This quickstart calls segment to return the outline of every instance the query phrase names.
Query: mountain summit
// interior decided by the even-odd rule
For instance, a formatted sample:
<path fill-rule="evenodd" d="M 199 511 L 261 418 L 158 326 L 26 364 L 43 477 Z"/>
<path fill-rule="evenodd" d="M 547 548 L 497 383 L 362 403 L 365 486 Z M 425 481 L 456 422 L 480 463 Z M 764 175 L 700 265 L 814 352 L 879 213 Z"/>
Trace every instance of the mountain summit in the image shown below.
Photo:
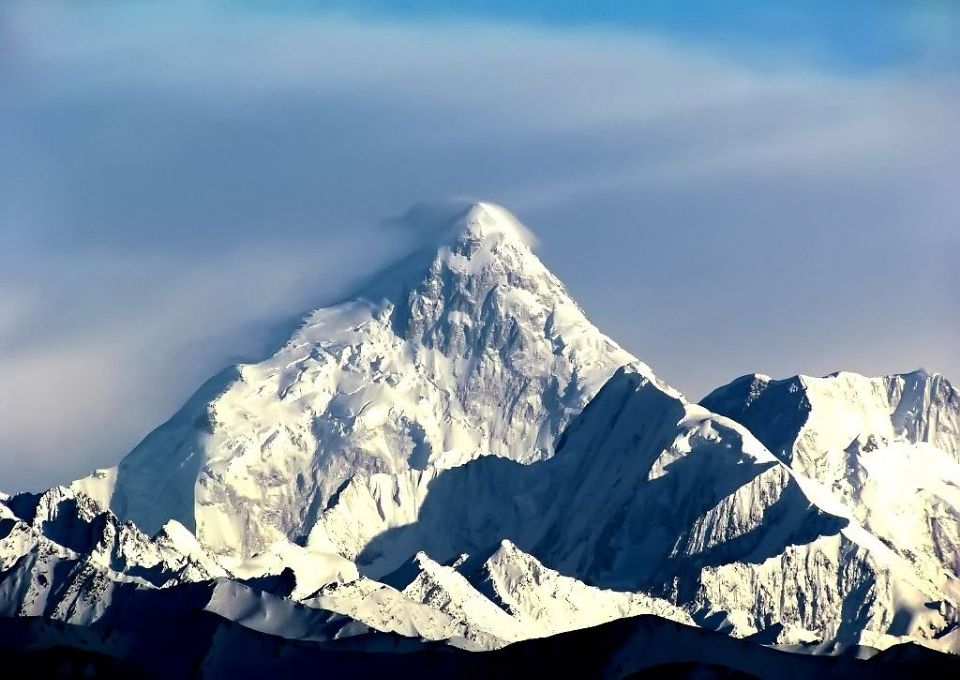
<path fill-rule="evenodd" d="M 166 423 L 150 434 L 114 469 L 99 471 L 74 485 L 150 533 L 172 518 L 191 528 L 206 547 L 223 556 L 246 558 L 277 541 L 302 542 L 333 496 L 354 474 L 452 468 L 479 456 L 496 455 L 526 463 L 551 457 L 555 438 L 620 365 L 633 363 L 646 374 L 649 370 L 592 325 L 561 284 L 532 252 L 532 235 L 505 209 L 486 202 L 462 206 L 417 206 L 402 219 L 403 226 L 427 233 L 439 246 L 407 257 L 343 303 L 310 312 L 301 326 L 274 355 L 259 363 L 235 366 L 210 380 Z"/>
<path fill-rule="evenodd" d="M 435 249 L 460 239 L 469 234 L 476 238 L 490 237 L 496 235 L 522 243 L 529 248 L 534 247 L 537 241 L 536 236 L 512 214 L 501 206 L 487 202 L 478 202 L 460 199 L 452 199 L 444 201 L 424 201 L 413 206 L 401 216 L 387 221 L 388 225 L 403 229 L 420 237 L 422 247 Z"/>

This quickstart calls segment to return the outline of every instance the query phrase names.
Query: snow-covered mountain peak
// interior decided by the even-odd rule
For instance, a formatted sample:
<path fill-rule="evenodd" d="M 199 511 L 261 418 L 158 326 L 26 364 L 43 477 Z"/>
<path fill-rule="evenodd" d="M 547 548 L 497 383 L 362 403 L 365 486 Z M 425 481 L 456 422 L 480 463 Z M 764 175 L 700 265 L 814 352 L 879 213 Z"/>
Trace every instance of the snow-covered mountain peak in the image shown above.
<path fill-rule="evenodd" d="M 126 519 L 132 519 L 147 532 L 156 532 L 169 518 L 177 520 L 220 556 L 245 559 L 280 541 L 302 541 L 351 477 L 412 471 L 429 475 L 489 454 L 527 463 L 551 457 L 556 437 L 618 367 L 630 363 L 650 377 L 650 371 L 591 324 L 563 286 L 530 249 L 530 234 L 507 210 L 486 202 L 455 206 L 421 206 L 410 211 L 401 223 L 424 233 L 429 246 L 384 271 L 349 300 L 313 311 L 275 354 L 259 363 L 238 366 L 209 381 L 170 421 L 153 432 L 114 471 L 103 471 L 76 484 Z"/>
<path fill-rule="evenodd" d="M 859 437 L 865 440 L 870 436 L 888 442 L 900 440 L 913 444 L 928 443 L 955 455 L 960 461 L 960 392 L 941 374 L 920 369 L 909 373 L 870 377 L 849 371 L 840 371 L 821 377 L 801 375 L 779 380 L 758 374 L 743 376 L 712 392 L 700 402 L 708 408 L 763 431 L 761 438 L 773 450 L 788 455 L 783 446 L 793 443 L 802 427 L 809 438 L 814 430 L 822 448 L 844 448 Z M 823 438 L 830 438 L 828 447 Z"/>
<path fill-rule="evenodd" d="M 455 235 L 454 242 L 459 244 L 471 241 L 476 242 L 501 242 L 506 241 L 532 249 L 536 242 L 536 236 L 511 213 L 501 206 L 487 202 L 476 202 L 470 204 L 459 218 L 452 222 L 451 231 Z"/>
<path fill-rule="evenodd" d="M 416 204 L 391 223 L 415 235 L 420 242 L 420 247 L 436 249 L 463 240 L 509 240 L 532 248 L 536 242 L 534 234 L 504 207 L 490 202 L 465 199 L 453 199 L 445 201 L 427 201 Z"/>
<path fill-rule="evenodd" d="M 745 424 L 765 445 L 794 470 L 819 482 L 852 510 L 854 518 L 914 565 L 916 569 L 934 582 L 960 577 L 956 556 L 960 547 L 960 410 L 960 394 L 943 375 L 921 370 L 872 378 L 844 370 L 821 378 L 799 376 L 784 380 L 765 380 L 748 375 L 714 391 L 701 402 L 706 407 Z"/>
<path fill-rule="evenodd" d="M 524 274 L 529 277 L 551 276 L 532 251 L 537 239 L 519 220 L 503 207 L 491 203 L 460 200 L 423 202 L 414 206 L 401 216 L 388 221 L 387 226 L 405 233 L 407 255 L 376 272 L 347 299 L 364 298 L 375 301 L 385 299 L 401 306 L 405 295 L 423 285 L 424 279 L 443 271 L 457 277 L 474 275 L 487 271 L 515 279 Z"/>

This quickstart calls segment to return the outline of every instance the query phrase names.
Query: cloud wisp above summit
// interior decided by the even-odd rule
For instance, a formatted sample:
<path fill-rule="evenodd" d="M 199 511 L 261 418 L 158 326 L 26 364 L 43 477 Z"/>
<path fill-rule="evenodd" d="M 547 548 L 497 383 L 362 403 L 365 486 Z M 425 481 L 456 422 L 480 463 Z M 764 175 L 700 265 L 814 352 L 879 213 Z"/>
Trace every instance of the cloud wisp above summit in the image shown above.
<path fill-rule="evenodd" d="M 421 201 L 411 207 L 401 215 L 384 221 L 384 226 L 399 229 L 421 247 L 435 250 L 460 235 L 465 223 L 475 212 L 487 212 L 492 218 L 490 223 L 495 230 L 506 233 L 530 247 L 536 247 L 537 239 L 533 232 L 502 206 L 470 198 L 460 197 L 441 200 Z"/>
<path fill-rule="evenodd" d="M 641 21 L 625 31 L 583 22 L 552 22 L 499 14 L 328 14 L 203 3 L 187 7 L 12 3 L 0 9 L 0 263 L 0 456 L 5 488 L 38 487 L 110 463 L 177 407 L 199 382 L 234 357 L 256 354 L 266 336 L 257 330 L 319 303 L 414 245 L 418 236 L 380 224 L 421 199 L 468 195 L 503 204 L 538 234 L 538 252 L 601 328 L 694 398 L 744 372 L 823 374 L 843 367 L 876 374 L 925 366 L 956 376 L 960 312 L 955 291 L 960 143 L 954 129 L 960 102 L 957 73 L 943 53 L 870 60 L 869 68 L 784 53 L 773 63 L 698 32 Z"/>

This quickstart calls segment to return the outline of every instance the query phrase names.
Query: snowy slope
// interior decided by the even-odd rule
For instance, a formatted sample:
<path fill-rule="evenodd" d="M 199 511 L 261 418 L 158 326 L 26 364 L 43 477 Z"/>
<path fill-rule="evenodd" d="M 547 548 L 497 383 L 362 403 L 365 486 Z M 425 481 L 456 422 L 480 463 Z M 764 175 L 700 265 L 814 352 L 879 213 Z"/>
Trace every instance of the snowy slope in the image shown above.
<path fill-rule="evenodd" d="M 854 443 L 859 448 L 876 447 L 898 441 L 914 444 L 926 444 L 943 451 L 960 462 L 960 394 L 945 377 L 921 370 L 912 373 L 871 378 L 850 372 L 841 372 L 821 378 L 800 376 L 778 381 L 759 374 L 744 376 L 716 390 L 702 400 L 704 406 L 724 415 L 734 415 L 771 446 L 771 450 L 799 471 L 815 478 L 822 478 L 843 468 L 842 454 Z"/>
<path fill-rule="evenodd" d="M 651 588 L 659 583 L 679 601 L 727 613 L 734 628 L 759 631 L 774 623 L 800 630 L 813 630 L 822 639 L 854 637 L 862 631 L 929 638 L 943 630 L 956 615 L 952 606 L 928 608 L 927 603 L 947 599 L 941 581 L 928 574 L 917 574 L 906 561 L 863 528 L 851 508 L 824 491 L 823 485 L 785 466 L 740 424 L 668 395 L 642 377 L 622 371 L 616 393 L 604 389 L 565 434 L 556 459 L 562 461 L 568 451 L 581 453 L 576 468 L 577 491 L 555 496 L 559 529 L 540 541 L 534 553 L 546 560 L 551 553 L 558 555 L 552 567 L 623 586 L 631 582 Z M 653 423 L 677 423 L 665 434 L 646 421 L 658 409 L 662 414 Z M 604 455 L 605 466 L 593 463 L 591 459 Z"/>
<path fill-rule="evenodd" d="M 504 540 L 478 571 L 466 574 L 470 581 L 521 622 L 525 630 L 538 632 L 539 637 L 602 624 L 616 619 L 648 614 L 694 626 L 693 620 L 687 612 L 663 599 L 640 593 L 610 590 L 593 587 L 546 567 L 534 557 L 524 552 L 509 540 Z"/>
<path fill-rule="evenodd" d="M 158 620 L 207 611 L 255 631 L 287 639 L 329 641 L 359 638 L 364 649 L 371 634 L 392 633 L 419 641 L 445 641 L 463 649 L 491 650 L 515 641 L 592 625 L 630 614 L 659 613 L 687 623 L 690 617 L 666 603 L 634 594 L 600 591 L 552 572 L 507 542 L 472 576 L 495 582 L 491 600 L 463 575 L 420 554 L 416 559 L 417 572 L 402 591 L 355 574 L 348 580 L 325 581 L 316 593 L 298 596 L 307 586 L 291 582 L 277 593 L 262 589 L 271 579 L 251 578 L 248 584 L 228 577 L 185 528 L 171 521 L 153 539 L 118 521 L 88 498 L 59 486 L 43 494 L 19 496 L 0 506 L 5 535 L 0 540 L 0 616 L 37 616 L 72 624 L 128 628 L 146 615 Z M 251 572 L 273 570 L 271 558 L 243 564 Z M 297 565 L 296 554 L 269 555 Z M 504 598 L 515 604 L 505 610 Z"/>
<path fill-rule="evenodd" d="M 21 494 L 0 502 L 0 616 L 37 616 L 72 624 L 124 626 L 146 617 L 157 618 L 208 611 L 253 630 L 290 639 L 330 640 L 367 631 L 355 621 L 332 610 L 307 607 L 231 578 L 184 527 L 171 520 L 154 537 L 148 537 L 131 524 L 123 523 L 88 497 L 63 487 L 56 487 L 41 494 Z M 273 566 L 269 555 L 242 565 L 251 574 L 271 573 Z M 324 574 L 312 574 L 312 581 L 330 585 Z M 284 563 L 298 564 L 297 555 L 283 554 Z M 346 575 L 357 579 L 356 569 Z"/>
<path fill-rule="evenodd" d="M 425 604 L 431 608 L 448 614 L 467 624 L 467 639 L 488 637 L 501 640 L 506 643 L 537 636 L 534 631 L 481 593 L 460 573 L 454 567 L 439 564 L 421 552 L 415 558 L 420 571 L 411 583 L 403 590 L 403 594 L 411 600 Z"/>
<path fill-rule="evenodd" d="M 151 532 L 172 518 L 194 530 L 203 545 L 219 555 L 245 558 L 280 540 L 302 540 L 341 486 L 355 475 L 445 469 L 488 454 L 529 462 L 551 457 L 554 439 L 617 367 L 634 359 L 591 325 L 561 284 L 530 251 L 528 235 L 510 214 L 493 204 L 479 203 L 448 212 L 415 211 L 409 219 L 431 235 L 431 244 L 383 275 L 346 302 L 313 312 L 276 354 L 261 363 L 238 366 L 212 379 L 167 423 L 147 437 L 115 470 L 100 471 L 74 485 L 109 505 L 120 516 Z"/>
<path fill-rule="evenodd" d="M 55 487 L 41 494 L 21 494 L 5 500 L 0 509 L 0 615 L 45 616 L 72 623 L 89 623 L 102 617 L 111 605 L 117 588 L 126 589 L 167 587 L 224 576 L 225 572 L 182 526 L 171 520 L 151 539 L 130 523 L 122 523 L 86 496 L 63 487 Z"/>
<path fill-rule="evenodd" d="M 313 534 L 351 558 L 367 573 L 387 575 L 421 550 L 441 561 L 454 560 L 459 553 L 488 554 L 506 537 L 559 572 L 605 588 L 657 594 L 689 609 L 705 624 L 746 636 L 778 623 L 796 631 L 799 639 L 855 638 L 864 629 L 878 635 L 931 637 L 947 626 L 953 611 L 950 606 L 929 608 L 925 603 L 946 599 L 941 582 L 914 571 L 906 561 L 860 526 L 852 512 L 813 481 L 790 470 L 738 423 L 686 402 L 677 394 L 628 367 L 620 370 L 563 433 L 553 459 L 528 465 L 487 457 L 432 476 L 415 471 L 355 477 L 340 493 L 332 507 L 322 515 Z M 525 598 L 525 593 L 504 591 L 498 599 Z M 595 598 L 591 607 L 602 611 L 603 603 Z"/>
<path fill-rule="evenodd" d="M 41 494 L 20 494 L 0 503 L 0 510 L 3 514 L 4 536 L 0 541 L 0 568 L 5 568 L 24 555 L 32 551 L 64 557 L 81 557 L 93 565 L 130 575 L 158 586 L 170 583 L 201 580 L 225 575 L 225 571 L 198 543 L 191 533 L 174 521 L 169 522 L 153 537 L 147 536 L 131 523 L 124 523 L 83 494 L 64 487 L 55 487 Z"/>
<path fill-rule="evenodd" d="M 308 606 L 330 610 L 355 620 L 365 628 L 355 628 L 355 634 L 361 634 L 367 630 L 373 630 L 432 641 L 455 640 L 459 646 L 478 649 L 492 649 L 504 645 L 504 641 L 481 630 L 471 628 L 469 622 L 450 613 L 412 599 L 400 591 L 388 585 L 361 576 L 354 581 L 343 584 L 330 584 L 302 602 Z"/>
<path fill-rule="evenodd" d="M 407 578 L 398 588 L 364 577 L 352 582 L 330 584 L 311 597 L 301 600 L 308 606 L 338 612 L 374 630 L 429 640 L 446 640 L 460 648 L 476 650 L 496 649 L 514 641 L 552 635 L 571 630 L 593 626 L 623 617 L 650 614 L 693 625 L 693 620 L 686 612 L 662 599 L 638 593 L 612 591 L 593 587 L 549 569 L 508 541 L 503 541 L 501 546 L 485 560 L 464 557 L 444 566 L 421 551 L 413 558 Z"/>
<path fill-rule="evenodd" d="M 960 394 L 943 376 L 922 371 L 871 379 L 848 371 L 821 378 L 803 376 L 777 381 L 764 376 L 746 376 L 711 393 L 702 403 L 745 424 L 792 468 L 820 482 L 826 491 L 849 508 L 855 518 L 926 578 L 940 584 L 957 599 L 960 594 L 957 578 L 960 573 Z"/>

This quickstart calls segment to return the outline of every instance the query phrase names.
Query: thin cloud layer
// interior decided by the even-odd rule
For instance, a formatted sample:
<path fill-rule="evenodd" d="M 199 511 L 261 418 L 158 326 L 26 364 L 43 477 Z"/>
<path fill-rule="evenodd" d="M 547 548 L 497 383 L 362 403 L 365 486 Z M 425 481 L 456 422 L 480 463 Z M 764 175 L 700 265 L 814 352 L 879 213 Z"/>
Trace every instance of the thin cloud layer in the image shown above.
<path fill-rule="evenodd" d="M 410 235 L 377 226 L 422 199 L 469 195 L 504 204 L 538 234 L 540 253 L 600 326 L 694 398 L 740 373 L 825 373 L 842 367 L 876 374 L 925 366 L 960 377 L 955 262 L 960 202 L 951 182 L 960 172 L 960 140 L 954 131 L 960 100 L 956 73 L 902 67 L 854 73 L 783 58 L 776 66 L 674 37 L 644 33 L 464 22 L 356 21 L 343 16 L 259 13 L 198 6 L 194 10 L 10 3 L 0 13 L 0 146 L 0 360 L 0 487 L 39 487 L 116 461 L 138 438 L 172 412 L 205 378 L 229 361 L 263 351 L 274 325 L 347 289 L 350 282 L 415 245 Z"/>

